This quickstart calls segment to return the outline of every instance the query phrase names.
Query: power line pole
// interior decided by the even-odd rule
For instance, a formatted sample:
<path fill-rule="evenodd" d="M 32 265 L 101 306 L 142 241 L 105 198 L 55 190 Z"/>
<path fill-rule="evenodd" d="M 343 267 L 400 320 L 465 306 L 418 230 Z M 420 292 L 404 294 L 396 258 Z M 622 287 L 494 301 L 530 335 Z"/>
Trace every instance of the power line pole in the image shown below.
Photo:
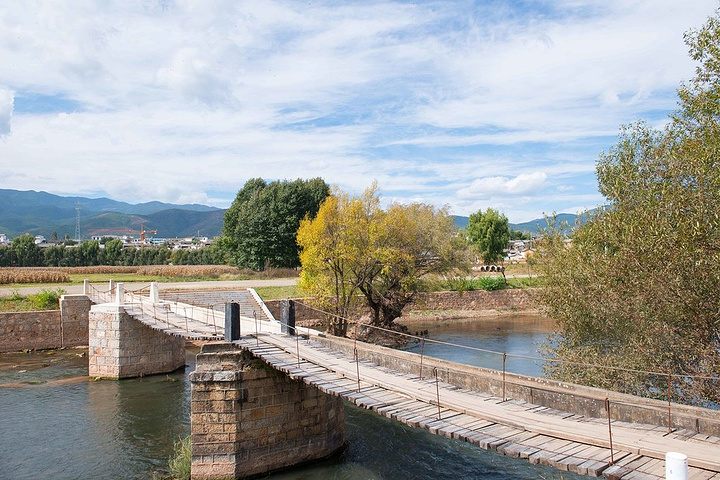
<path fill-rule="evenodd" d="M 79 201 L 76 201 L 75 209 L 76 211 L 75 237 L 76 242 L 80 242 L 81 239 L 80 234 L 80 213 L 81 207 Z"/>

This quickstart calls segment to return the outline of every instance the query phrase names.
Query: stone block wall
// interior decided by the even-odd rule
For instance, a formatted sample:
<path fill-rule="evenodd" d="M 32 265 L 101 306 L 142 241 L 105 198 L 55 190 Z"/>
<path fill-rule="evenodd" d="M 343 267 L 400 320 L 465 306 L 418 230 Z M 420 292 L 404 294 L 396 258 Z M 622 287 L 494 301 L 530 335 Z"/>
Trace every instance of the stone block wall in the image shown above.
<path fill-rule="evenodd" d="M 122 306 L 111 304 L 93 305 L 89 315 L 89 377 L 128 378 L 154 374 L 171 372 L 185 365 L 185 338 L 172 336 L 150 327 L 128 315 Z"/>
<path fill-rule="evenodd" d="M 418 295 L 412 304 L 408 305 L 407 310 L 524 310 L 537 308 L 535 297 L 536 289 L 508 289 L 491 291 L 479 290 L 460 292 L 435 292 Z"/>
<path fill-rule="evenodd" d="M 79 346 L 84 346 L 88 345 L 89 326 L 89 312 L 93 304 L 87 295 L 80 294 L 74 295 L 62 295 L 60 301 L 63 347 Z"/>
<path fill-rule="evenodd" d="M 35 350 L 88 345 L 88 315 L 91 303 L 86 295 L 63 295 L 60 300 L 60 310 L 21 312 L 0 312 L 0 352 L 20 351 L 26 349 Z"/>
<path fill-rule="evenodd" d="M 16 312 L 0 312 L 0 352 L 18 351 L 28 349 L 41 349 L 58 348 L 62 346 L 60 310 L 50 311 Z"/>
<path fill-rule="evenodd" d="M 532 310 L 538 308 L 534 297 L 536 289 L 510 289 L 505 290 L 488 291 L 480 290 L 461 292 L 436 292 L 420 294 L 405 308 L 405 312 L 416 310 L 464 310 L 468 311 L 477 310 L 497 310 L 501 311 L 512 310 Z M 319 320 L 322 316 L 317 310 L 305 306 L 303 299 L 298 299 L 295 305 L 295 316 L 297 322 Z M 280 300 L 265 301 L 265 304 L 276 319 L 280 318 Z M 361 308 L 353 315 L 356 319 L 371 312 L 367 308 Z"/>
<path fill-rule="evenodd" d="M 192 383 L 191 404 L 192 479 L 211 479 L 242 478 L 274 471 L 327 457 L 344 447 L 344 407 L 341 399 L 324 393 L 314 387 L 288 377 L 260 360 L 230 344 L 207 344 L 198 356 L 196 371 L 189 375 Z"/>

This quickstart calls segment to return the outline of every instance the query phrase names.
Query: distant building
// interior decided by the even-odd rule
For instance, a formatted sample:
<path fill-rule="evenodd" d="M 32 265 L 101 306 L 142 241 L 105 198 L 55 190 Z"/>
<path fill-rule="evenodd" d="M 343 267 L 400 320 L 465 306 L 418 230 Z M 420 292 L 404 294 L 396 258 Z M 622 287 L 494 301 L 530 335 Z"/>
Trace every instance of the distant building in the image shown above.
<path fill-rule="evenodd" d="M 8 245 L 11 243 L 6 234 L 1 234 L 0 232 L 0 245 Z"/>
<path fill-rule="evenodd" d="M 36 235 L 34 238 L 34 242 L 36 245 L 40 245 L 47 242 L 44 236 L 40 235 Z"/>

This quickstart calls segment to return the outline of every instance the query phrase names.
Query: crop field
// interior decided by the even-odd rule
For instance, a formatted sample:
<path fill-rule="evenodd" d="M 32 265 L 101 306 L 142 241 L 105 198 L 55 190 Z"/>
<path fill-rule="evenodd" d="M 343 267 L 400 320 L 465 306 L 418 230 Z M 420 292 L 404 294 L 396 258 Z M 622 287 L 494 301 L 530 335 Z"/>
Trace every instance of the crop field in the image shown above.
<path fill-rule="evenodd" d="M 298 276 L 298 271 L 294 269 L 267 269 L 260 272 L 223 265 L 159 265 L 157 266 L 101 266 L 79 267 L 49 267 L 43 268 L 25 267 L 21 268 L 9 267 L 0 268 L 0 284 L 4 285 L 49 284 L 65 284 L 82 283 L 86 278 L 92 282 L 98 282 L 110 280 L 129 282 L 156 281 L 236 280 L 282 278 L 289 278 Z"/>

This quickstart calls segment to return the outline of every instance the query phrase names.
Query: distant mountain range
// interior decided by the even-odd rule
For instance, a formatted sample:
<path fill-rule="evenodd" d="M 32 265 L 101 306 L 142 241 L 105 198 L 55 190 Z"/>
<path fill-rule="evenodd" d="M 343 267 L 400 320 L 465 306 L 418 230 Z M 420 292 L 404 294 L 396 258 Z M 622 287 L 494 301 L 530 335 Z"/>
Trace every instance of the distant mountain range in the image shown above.
<path fill-rule="evenodd" d="M 76 223 L 76 206 L 79 206 L 81 238 L 89 238 L 96 235 L 121 235 L 129 233 L 137 233 L 141 228 L 158 231 L 153 236 L 168 238 L 194 236 L 198 235 L 212 237 L 220 235 L 225 210 L 198 204 L 175 205 L 155 201 L 137 204 L 131 204 L 105 198 L 93 199 L 82 197 L 64 197 L 43 192 L 0 189 L 0 232 L 12 238 L 25 233 L 44 236 L 48 239 L 56 231 L 58 238 L 69 237 L 74 239 Z"/>
<path fill-rule="evenodd" d="M 44 236 L 49 239 L 54 231 L 60 239 L 66 236 L 74 239 L 76 222 L 76 205 L 80 206 L 80 236 L 85 239 L 95 236 L 109 235 L 138 234 L 141 228 L 158 231 L 152 236 L 166 238 L 200 236 L 214 237 L 221 234 L 225 210 L 198 204 L 175 205 L 156 201 L 137 204 L 116 201 L 106 198 L 93 199 L 82 197 L 64 197 L 43 192 L 0 189 L 0 232 L 11 238 L 27 233 Z M 536 234 L 548 225 L 544 219 L 538 219 L 509 226 L 513 229 Z M 557 214 L 558 219 L 574 226 L 576 214 Z M 455 223 L 461 228 L 467 228 L 469 218 L 465 216 L 454 216 Z"/>

